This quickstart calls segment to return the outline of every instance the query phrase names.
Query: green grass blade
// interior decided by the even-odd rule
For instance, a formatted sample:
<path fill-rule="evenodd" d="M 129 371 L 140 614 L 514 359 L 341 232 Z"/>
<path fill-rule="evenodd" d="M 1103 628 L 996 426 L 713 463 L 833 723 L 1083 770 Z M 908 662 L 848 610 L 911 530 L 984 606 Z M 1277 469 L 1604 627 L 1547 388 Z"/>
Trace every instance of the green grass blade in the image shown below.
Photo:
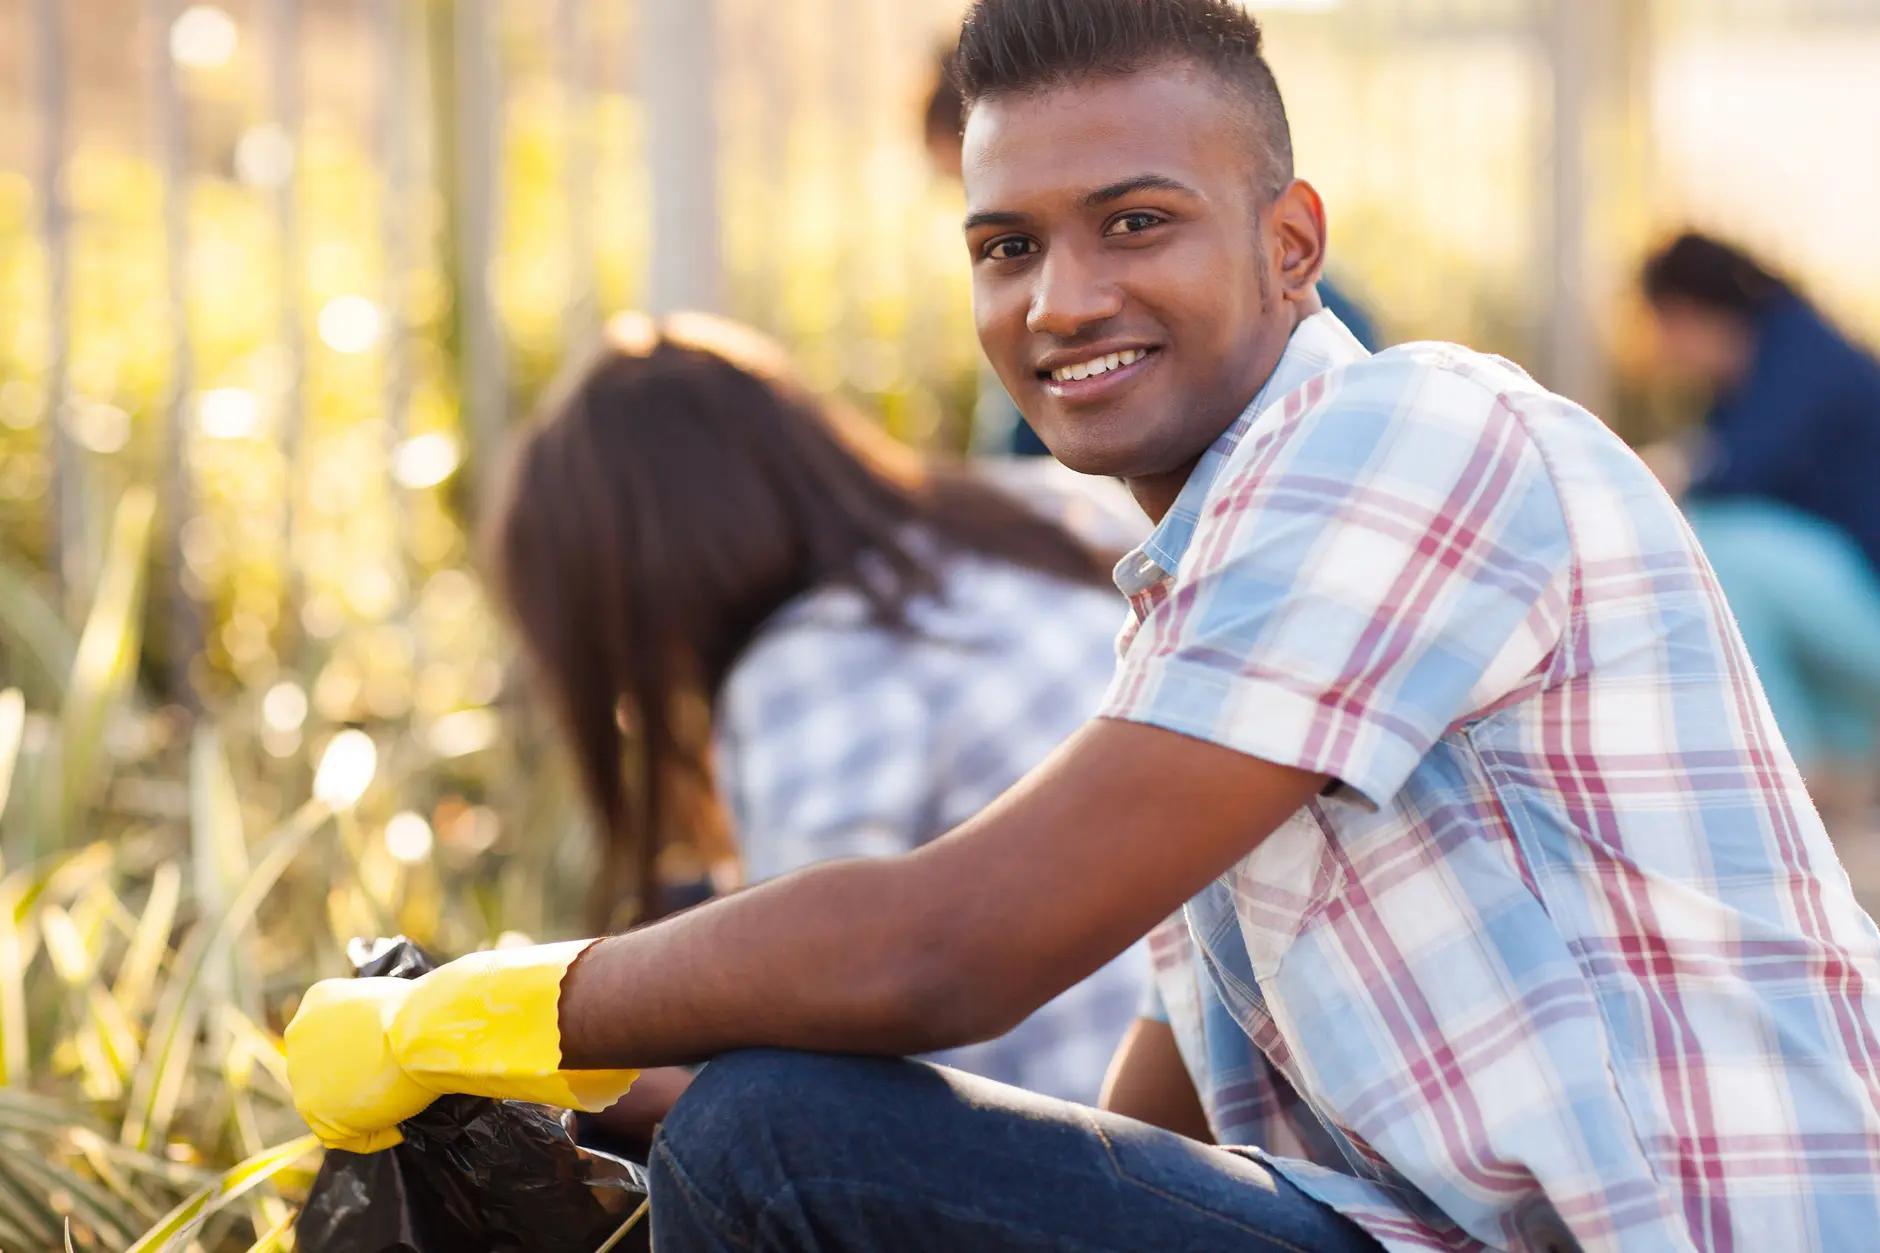
<path fill-rule="evenodd" d="M 642 1202 L 596 1251 L 596 1253 L 610 1253 L 645 1217 L 649 1211 L 650 1199 Z"/>
<path fill-rule="evenodd" d="M 112 847 L 103 841 L 62 853 L 0 879 L 0 1085 L 25 1083 L 30 1072 L 29 1024 L 25 993 L 25 974 L 32 961 L 38 929 L 31 922 L 41 902 L 69 899 L 81 892 L 112 867 Z"/>
<path fill-rule="evenodd" d="M 25 720 L 25 704 L 22 692 L 17 688 L 10 688 L 0 693 L 0 816 L 5 813 L 24 732 Z"/>
<path fill-rule="evenodd" d="M 0 880 L 0 1088 L 24 1084 L 30 1075 L 29 1027 L 24 984 L 26 957 L 21 941 L 21 926 L 17 913 L 19 899 L 26 891 L 25 875 L 15 874 Z"/>
<path fill-rule="evenodd" d="M 45 597 L 29 575 L 11 561 L 0 561 L 0 639 L 8 643 L 7 655 L 24 659 L 26 673 L 16 676 L 29 689 L 37 708 L 55 708 L 61 705 L 77 651 L 77 640 L 52 602 Z"/>
<path fill-rule="evenodd" d="M 282 1253 L 293 1246 L 291 1233 L 297 1214 L 289 1212 L 259 1237 L 249 1249 L 247 1253 Z"/>
<path fill-rule="evenodd" d="M 61 712 L 59 755 L 58 790 L 55 839 L 62 845 L 74 830 L 77 817 L 96 795 L 102 783 L 104 733 L 109 720 L 132 689 L 142 638 L 141 630 L 149 547 L 155 512 L 155 495 L 146 488 L 131 488 L 119 501 L 97 593 L 77 648 Z"/>
<path fill-rule="evenodd" d="M 113 994 L 126 1015 L 137 1021 L 142 1021 L 166 957 L 180 899 L 181 871 L 174 862 L 164 862 L 153 871 L 150 889 L 124 957 L 118 968 Z"/>
<path fill-rule="evenodd" d="M 0 1153 L 0 1227 L 24 1233 L 30 1240 L 15 1236 L 20 1248 L 43 1248 L 55 1243 L 60 1225 L 43 1200 L 35 1195 L 35 1190 L 19 1177 L 18 1155 Z"/>
<path fill-rule="evenodd" d="M 224 912 L 244 881 L 250 868 L 237 787 L 219 736 L 211 724 L 204 723 L 193 736 L 190 747 L 189 772 L 191 850 L 197 905 L 204 914 L 215 917 Z M 204 992 L 217 1002 L 232 1001 L 252 1016 L 260 1016 L 261 1009 L 245 964 L 241 945 L 228 945 L 222 952 L 211 954 L 203 975 Z"/>
<path fill-rule="evenodd" d="M 128 1171 L 148 1182 L 142 1189 L 140 1196 L 159 1190 L 173 1191 L 199 1187 L 211 1174 L 199 1166 L 189 1165 L 133 1149 L 88 1128 L 74 1128 L 69 1131 L 69 1137 L 75 1148 L 91 1162 L 108 1185 L 111 1172 Z M 155 1211 L 151 1210 L 147 1216 L 154 1219 Z"/>
<path fill-rule="evenodd" d="M 111 1150 L 128 1151 L 93 1133 L 70 1136 L 75 1148 L 92 1172 L 107 1190 L 123 1204 L 128 1216 L 134 1215 L 139 1225 L 153 1223 L 159 1218 L 159 1211 L 149 1200 L 147 1187 L 136 1187 L 111 1155 Z"/>
<path fill-rule="evenodd" d="M 113 849 L 110 843 L 101 840 L 77 849 L 62 851 L 40 862 L 33 868 L 22 868 L 23 885 L 14 902 L 12 922 L 16 928 L 23 925 L 42 899 L 67 900 L 84 890 L 90 883 L 110 870 L 113 864 Z"/>
<path fill-rule="evenodd" d="M 234 942 L 297 853 L 330 815 L 324 804 L 308 801 L 264 842 L 243 883 L 220 916 L 196 925 L 172 964 L 172 974 L 159 1001 L 133 1087 L 122 1132 L 122 1142 L 144 1150 L 167 1129 L 188 1065 L 203 1007 L 197 992 L 204 970 L 212 955 Z"/>
<path fill-rule="evenodd" d="M 128 1249 L 127 1253 L 168 1253 L 186 1248 L 190 1237 L 209 1217 L 318 1147 L 317 1140 L 311 1135 L 306 1135 L 248 1158 L 187 1198 Z"/>
<path fill-rule="evenodd" d="M 116 1200 L 105 1190 L 78 1172 L 55 1163 L 29 1143 L 9 1136 L 5 1146 L 23 1180 L 34 1184 L 37 1194 L 49 1198 L 61 1195 L 69 1199 L 69 1214 L 61 1217 L 76 1217 L 109 1242 L 109 1247 L 121 1247 L 136 1236 L 133 1221 L 122 1213 Z"/>

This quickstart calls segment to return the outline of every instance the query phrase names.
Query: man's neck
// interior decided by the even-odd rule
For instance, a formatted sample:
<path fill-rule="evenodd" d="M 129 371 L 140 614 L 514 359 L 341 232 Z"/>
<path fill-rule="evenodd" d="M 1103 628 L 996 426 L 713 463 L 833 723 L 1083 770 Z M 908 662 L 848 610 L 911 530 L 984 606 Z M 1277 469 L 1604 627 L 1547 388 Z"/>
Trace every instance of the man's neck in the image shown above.
<path fill-rule="evenodd" d="M 1199 455 L 1177 468 L 1160 474 L 1127 480 L 1127 485 L 1139 506 L 1153 524 L 1159 524 L 1172 506 L 1199 462 Z"/>
<path fill-rule="evenodd" d="M 1205 448 L 1190 459 L 1171 470 L 1125 481 L 1135 499 L 1152 523 L 1159 525 L 1180 494 L 1205 452 Z M 1299 325 L 1323 308 L 1314 289 L 1294 306 L 1292 322 L 1260 376 L 1258 385 L 1242 404 L 1231 409 L 1229 419 L 1209 442 L 1209 447 L 1238 417 L 1271 377 Z"/>

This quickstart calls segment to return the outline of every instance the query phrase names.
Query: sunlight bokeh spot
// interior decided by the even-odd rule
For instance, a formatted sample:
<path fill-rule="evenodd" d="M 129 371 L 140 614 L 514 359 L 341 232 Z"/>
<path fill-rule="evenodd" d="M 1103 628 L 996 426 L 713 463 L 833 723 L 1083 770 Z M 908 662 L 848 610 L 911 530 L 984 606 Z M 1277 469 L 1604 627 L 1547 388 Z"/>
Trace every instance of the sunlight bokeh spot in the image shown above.
<path fill-rule="evenodd" d="M 391 857 L 404 864 L 419 864 L 430 856 L 434 843 L 433 834 L 429 825 L 421 815 L 407 810 L 395 814 L 387 823 L 384 834 L 386 848 Z"/>
<path fill-rule="evenodd" d="M 196 69 L 213 69 L 227 64 L 234 56 L 239 40 L 238 28 L 229 13 L 217 5 L 199 4 L 189 6 L 176 19 L 170 29 L 169 44 L 172 57 L 180 64 Z"/>
<path fill-rule="evenodd" d="M 377 747 L 369 736 L 358 729 L 347 729 L 334 736 L 325 749 L 316 772 L 313 789 L 315 797 L 332 809 L 339 810 L 350 808 L 363 796 L 377 769 Z"/>
<path fill-rule="evenodd" d="M 198 426 L 204 435 L 217 439 L 243 439 L 254 435 L 260 426 L 261 412 L 259 399 L 253 392 L 242 388 L 224 387 L 207 390 L 198 397 L 196 406 Z"/>
<path fill-rule="evenodd" d="M 308 715 L 308 700 L 305 691 L 296 682 L 284 680 L 271 686 L 263 698 L 262 715 L 267 728 L 282 732 L 298 731 Z"/>
<path fill-rule="evenodd" d="M 383 316 L 377 305 L 363 296 L 347 295 L 333 298 L 322 307 L 318 316 L 318 333 L 324 343 L 337 352 L 355 354 L 368 352 L 379 340 L 383 330 Z"/>
<path fill-rule="evenodd" d="M 244 131 L 237 143 L 234 156 L 236 173 L 244 183 L 257 187 L 274 188 L 286 184 L 292 176 L 294 164 L 294 146 L 290 137 L 279 125 L 259 124 Z"/>
<path fill-rule="evenodd" d="M 427 432 L 403 441 L 394 452 L 392 465 L 394 478 L 405 488 L 420 489 L 436 486 L 448 478 L 457 468 L 461 459 L 461 451 L 457 441 L 447 433 Z"/>

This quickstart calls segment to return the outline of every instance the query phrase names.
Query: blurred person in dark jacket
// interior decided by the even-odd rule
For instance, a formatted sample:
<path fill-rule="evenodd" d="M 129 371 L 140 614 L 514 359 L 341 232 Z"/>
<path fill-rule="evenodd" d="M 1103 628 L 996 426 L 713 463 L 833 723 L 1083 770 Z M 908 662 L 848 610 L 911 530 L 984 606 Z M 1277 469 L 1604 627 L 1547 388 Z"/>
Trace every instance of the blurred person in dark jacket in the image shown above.
<path fill-rule="evenodd" d="M 1695 501 L 1747 496 L 1784 503 L 1820 518 L 1845 532 L 1875 568 L 1880 568 L 1880 410 L 1880 362 L 1836 328 L 1790 284 L 1738 248 L 1701 234 L 1685 233 L 1648 259 L 1642 281 L 1656 323 L 1658 360 L 1668 373 L 1708 393 L 1710 402 L 1687 493 Z"/>
<path fill-rule="evenodd" d="M 1697 233 L 1684 233 L 1646 260 L 1641 281 L 1654 318 L 1656 361 L 1666 375 L 1707 395 L 1708 411 L 1687 465 L 1672 473 L 1685 482 L 1685 510 L 1719 578 L 1785 737 L 1832 826 L 1847 827 L 1871 802 L 1875 731 L 1880 722 L 1880 492 L 1880 363 L 1840 331 L 1787 281 L 1737 247 Z"/>

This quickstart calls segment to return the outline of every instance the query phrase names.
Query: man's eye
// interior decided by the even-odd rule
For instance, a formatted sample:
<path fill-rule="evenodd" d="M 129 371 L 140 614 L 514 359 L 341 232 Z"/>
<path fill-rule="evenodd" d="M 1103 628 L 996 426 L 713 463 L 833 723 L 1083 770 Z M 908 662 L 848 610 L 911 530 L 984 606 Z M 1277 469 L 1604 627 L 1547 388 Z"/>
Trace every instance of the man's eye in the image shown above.
<path fill-rule="evenodd" d="M 986 245 L 983 254 L 987 259 L 1002 260 L 1018 259 L 1036 250 L 1036 242 L 1021 236 L 1006 236 L 995 240 Z"/>
<path fill-rule="evenodd" d="M 1135 212 L 1121 215 L 1110 223 L 1105 232 L 1106 235 L 1122 235 L 1138 233 L 1160 224 L 1163 220 L 1159 215 L 1147 212 Z"/>

